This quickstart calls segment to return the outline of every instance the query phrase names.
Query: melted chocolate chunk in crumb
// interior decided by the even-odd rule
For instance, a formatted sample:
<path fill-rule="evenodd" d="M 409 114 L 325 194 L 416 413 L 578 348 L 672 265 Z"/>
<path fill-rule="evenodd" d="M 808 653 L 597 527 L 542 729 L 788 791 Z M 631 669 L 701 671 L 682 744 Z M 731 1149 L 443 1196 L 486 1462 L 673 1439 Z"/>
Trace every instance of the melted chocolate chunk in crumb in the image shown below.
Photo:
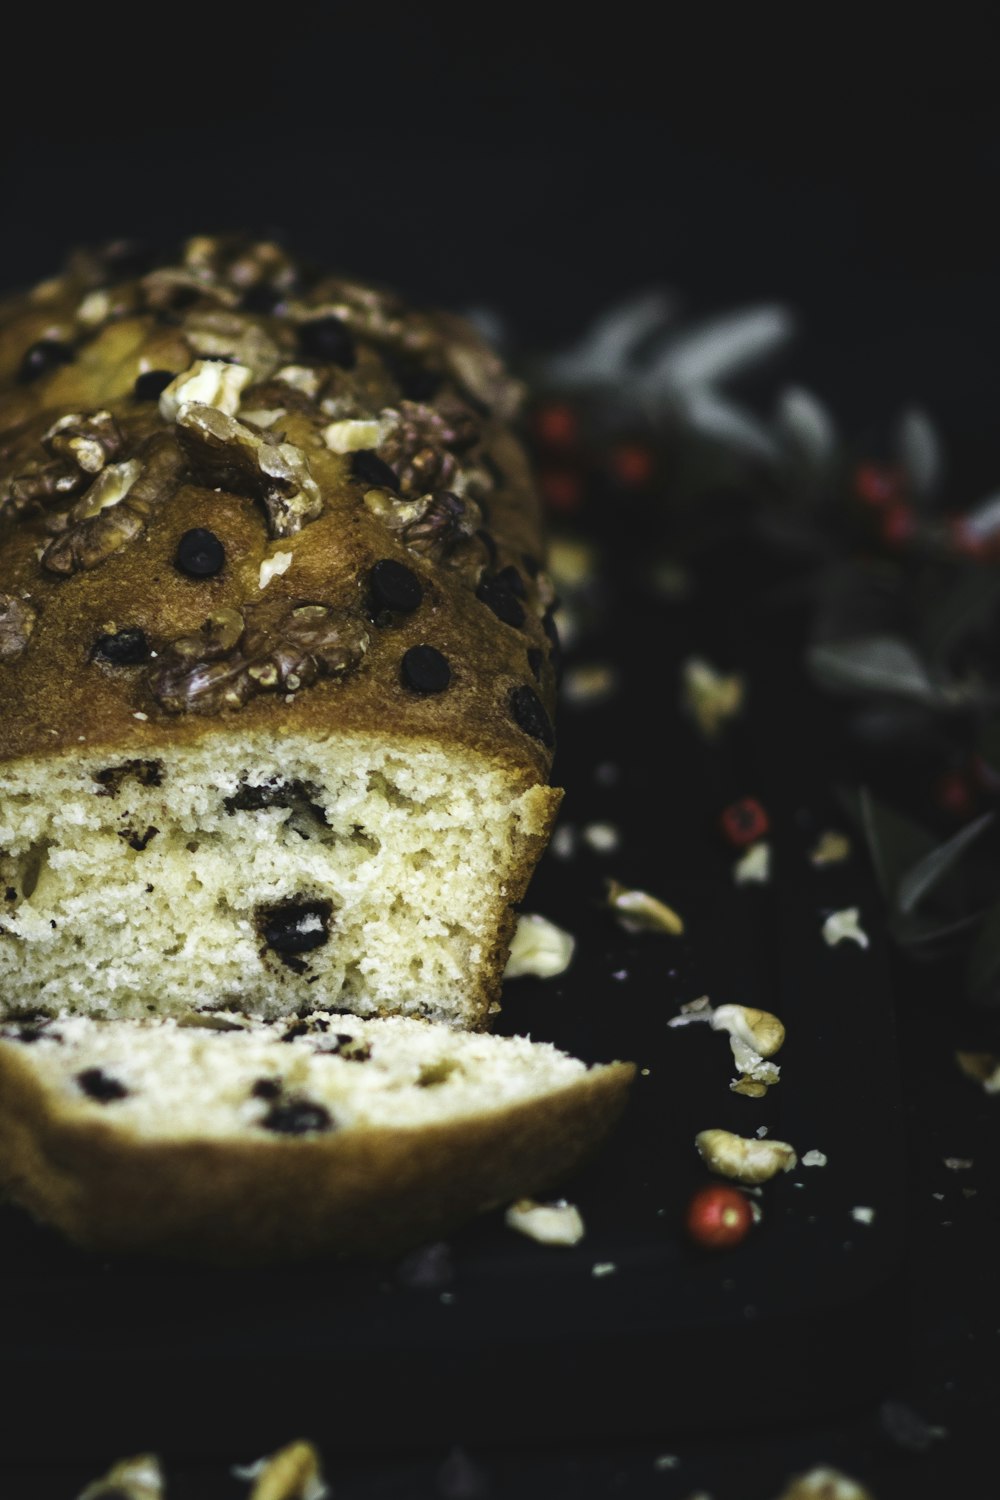
<path fill-rule="evenodd" d="M 256 915 L 258 928 L 266 946 L 278 956 L 287 966 L 300 973 L 305 969 L 300 956 L 325 945 L 329 938 L 329 926 L 333 907 L 329 901 L 305 899 L 291 899 L 274 905 L 258 907 Z"/>
<path fill-rule="evenodd" d="M 281 1082 L 277 1079 L 264 1077 L 255 1081 L 251 1089 L 251 1096 L 258 1099 L 273 1101 L 280 1097 L 282 1090 Z"/>
<path fill-rule="evenodd" d="M 294 1099 L 284 1103 L 274 1103 L 261 1121 L 263 1128 L 280 1134 L 301 1135 L 328 1131 L 333 1128 L 334 1122 L 329 1112 L 324 1106 L 305 1099 Z"/>
<path fill-rule="evenodd" d="M 101 1068 L 88 1068 L 76 1075 L 76 1082 L 84 1093 L 90 1098 L 101 1103 L 109 1103 L 126 1098 L 130 1092 L 121 1082 L 107 1074 Z"/>

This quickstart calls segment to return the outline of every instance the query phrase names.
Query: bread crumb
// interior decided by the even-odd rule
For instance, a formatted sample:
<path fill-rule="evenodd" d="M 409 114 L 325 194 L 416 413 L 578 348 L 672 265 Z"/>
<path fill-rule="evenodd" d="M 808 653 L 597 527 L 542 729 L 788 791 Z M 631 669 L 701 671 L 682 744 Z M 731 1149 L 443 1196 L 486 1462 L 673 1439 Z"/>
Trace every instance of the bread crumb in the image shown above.
<path fill-rule="evenodd" d="M 504 976 L 505 980 L 530 975 L 545 978 L 555 977 L 567 969 L 573 957 L 575 942 L 573 936 L 538 914 L 521 914 L 518 919 Z"/>
<path fill-rule="evenodd" d="M 853 941 L 866 950 L 869 946 L 869 937 L 859 925 L 859 908 L 853 907 L 831 913 L 825 920 L 822 930 L 823 939 L 830 947 L 846 940 Z"/>
<path fill-rule="evenodd" d="M 802 1165 L 806 1167 L 825 1167 L 828 1162 L 827 1156 L 823 1152 L 813 1149 L 804 1154 L 801 1159 Z"/>
<path fill-rule="evenodd" d="M 530 1199 L 522 1199 L 511 1205 L 506 1212 L 504 1222 L 510 1228 L 543 1244 L 566 1246 L 576 1245 L 584 1236 L 586 1230 L 581 1216 L 576 1206 L 563 1199 L 552 1203 L 539 1203 Z"/>
<path fill-rule="evenodd" d="M 771 875 L 771 847 L 766 841 L 760 841 L 750 846 L 739 860 L 733 865 L 733 875 L 736 884 L 768 883 Z"/>
<path fill-rule="evenodd" d="M 582 832 L 583 841 L 596 853 L 610 853 L 617 850 L 621 841 L 620 833 L 615 825 L 605 822 L 597 822 L 587 825 Z"/>
<path fill-rule="evenodd" d="M 616 1263 L 610 1262 L 597 1262 L 592 1265 L 591 1270 L 592 1277 L 601 1278 L 616 1273 L 618 1269 Z"/>
<path fill-rule="evenodd" d="M 856 1206 L 851 1209 L 851 1216 L 855 1221 L 865 1224 L 870 1224 L 874 1220 L 875 1214 L 875 1208 L 864 1206 Z"/>

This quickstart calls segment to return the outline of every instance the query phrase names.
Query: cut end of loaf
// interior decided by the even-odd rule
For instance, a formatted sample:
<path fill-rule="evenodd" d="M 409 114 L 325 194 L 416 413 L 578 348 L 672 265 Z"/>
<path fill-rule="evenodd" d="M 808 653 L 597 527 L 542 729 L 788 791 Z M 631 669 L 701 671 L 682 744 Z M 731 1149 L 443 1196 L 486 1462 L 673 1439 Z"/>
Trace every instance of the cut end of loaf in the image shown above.
<path fill-rule="evenodd" d="M 273 736 L 209 737 L 194 746 L 149 748 L 141 759 L 95 759 L 94 754 L 8 765 L 0 817 L 0 1006 L 12 1013 L 73 1011 L 97 1017 L 143 1017 L 226 1007 L 269 1019 L 326 1006 L 364 1015 L 398 1013 L 480 1026 L 499 990 L 513 912 L 549 831 L 559 794 L 546 786 L 524 786 L 485 757 L 416 741 L 394 744 L 361 734 L 316 738 L 289 733 L 276 743 Z"/>
<path fill-rule="evenodd" d="M 70 1015 L 0 1024 L 0 1181 L 16 1202 L 87 1248 L 109 1251 L 150 1251 L 232 1263 L 326 1255 L 387 1254 L 448 1232 L 470 1216 L 561 1182 L 605 1135 L 621 1109 L 634 1068 L 620 1063 L 589 1068 L 548 1044 L 463 1031 L 402 1017 L 365 1020 L 319 1011 L 292 1023 L 249 1021 L 229 1013 L 164 1020 L 108 1022 Z"/>

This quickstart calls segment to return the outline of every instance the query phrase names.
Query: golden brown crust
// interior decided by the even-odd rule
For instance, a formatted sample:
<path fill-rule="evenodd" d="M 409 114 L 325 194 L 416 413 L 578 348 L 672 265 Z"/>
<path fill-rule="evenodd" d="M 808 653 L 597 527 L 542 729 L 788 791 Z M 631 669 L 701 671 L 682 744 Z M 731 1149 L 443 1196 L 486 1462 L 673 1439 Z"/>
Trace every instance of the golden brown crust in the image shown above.
<path fill-rule="evenodd" d="M 82 1120 L 43 1089 L 22 1048 L 0 1044 L 0 1182 L 10 1198 L 81 1245 L 91 1250 L 152 1252 L 226 1263 L 249 1263 L 317 1255 L 389 1254 L 446 1232 L 474 1214 L 558 1182 L 605 1136 L 624 1106 L 635 1067 L 621 1062 L 594 1069 L 576 1082 L 539 1099 L 446 1124 L 405 1130 L 355 1128 L 324 1137 L 149 1143 L 105 1120 Z"/>
<path fill-rule="evenodd" d="M 188 243 L 181 264 L 121 281 L 112 258 L 80 258 L 65 275 L 0 312 L 0 761 L 92 747 L 135 757 L 164 734 L 176 744 L 235 729 L 368 730 L 390 721 L 398 737 L 455 743 L 504 764 L 523 787 L 548 778 L 554 681 L 544 620 L 553 598 L 539 566 L 539 508 L 521 447 L 509 428 L 518 390 L 462 320 L 408 311 L 389 296 L 339 280 L 308 282 L 283 252 L 268 246 L 201 240 Z M 210 616 L 236 610 L 248 628 L 280 633 L 279 616 L 304 604 L 321 604 L 368 635 L 367 650 L 343 674 L 321 661 L 316 680 L 288 693 L 259 676 L 241 707 L 199 704 L 183 713 L 157 683 L 174 641 L 195 637 Z M 263 485 L 250 457 L 221 463 L 208 438 L 161 415 L 156 399 L 137 399 L 134 382 L 144 371 L 187 371 L 210 350 L 250 369 L 237 417 L 263 409 L 284 412 L 273 429 L 237 427 L 244 438 L 282 439 L 305 463 L 309 502 L 288 520 L 286 495 Z M 331 421 L 395 412 L 377 453 L 393 461 L 399 494 L 351 476 L 352 457 L 330 449 L 323 435 Z M 418 576 L 425 595 L 419 607 L 372 623 L 369 571 L 382 558 L 401 562 Z M 174 565 L 179 538 L 195 527 L 209 528 L 224 544 L 226 563 L 217 577 L 188 577 Z M 425 696 L 402 685 L 399 666 L 407 649 L 432 644 L 452 667 L 448 690 Z M 349 329 L 355 361 L 349 368 L 302 350 L 302 331 L 321 315 Z M 126 629 L 143 631 L 155 659 L 117 666 L 94 654 L 96 640 Z M 114 465 L 142 479 L 122 500 L 97 511 L 91 484 Z M 476 594 L 510 568 L 516 606 L 509 624 Z M 525 729 L 511 703 L 516 693 L 532 695 L 543 710 L 541 733 Z M 70 414 L 86 418 L 89 447 L 74 447 L 52 426 Z M 422 401 L 408 401 L 399 361 L 439 386 Z M 289 569 L 260 589 L 260 564 L 279 550 L 293 554 Z M 312 372 L 313 394 L 277 376 L 291 365 Z M 279 300 L 269 312 L 257 312 L 261 292 Z"/>

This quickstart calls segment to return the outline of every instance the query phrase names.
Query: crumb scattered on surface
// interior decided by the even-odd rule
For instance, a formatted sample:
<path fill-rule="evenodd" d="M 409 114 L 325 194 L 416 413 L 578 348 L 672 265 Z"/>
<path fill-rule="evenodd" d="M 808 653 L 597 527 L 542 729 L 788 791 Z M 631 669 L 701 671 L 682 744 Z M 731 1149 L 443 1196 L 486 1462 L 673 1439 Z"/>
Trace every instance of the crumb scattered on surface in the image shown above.
<path fill-rule="evenodd" d="M 601 1278 L 616 1273 L 617 1269 L 617 1265 L 612 1262 L 597 1262 L 592 1265 L 591 1272 L 592 1276 L 596 1278 Z"/>
<path fill-rule="evenodd" d="M 851 856 L 851 843 L 847 836 L 835 830 L 827 830 L 822 833 L 810 853 L 809 858 L 812 865 L 819 868 L 842 862 Z"/>
<path fill-rule="evenodd" d="M 529 975 L 544 978 L 556 977 L 569 967 L 575 948 L 575 940 L 572 935 L 538 914 L 521 914 L 518 918 L 503 979 L 508 980 Z"/>
<path fill-rule="evenodd" d="M 564 676 L 561 690 L 566 702 L 578 706 L 587 706 L 606 701 L 617 689 L 617 674 L 611 665 L 604 663 L 589 663 L 573 667 L 567 670 Z"/>
<path fill-rule="evenodd" d="M 684 933 L 684 922 L 675 910 L 659 899 L 644 891 L 627 888 L 614 879 L 607 879 L 606 884 L 608 905 L 615 913 L 619 924 L 629 933 L 650 932 L 663 932 L 677 937 Z"/>
<path fill-rule="evenodd" d="M 871 1224 L 875 1217 L 875 1209 L 868 1206 L 854 1206 L 851 1210 L 851 1216 L 855 1221 L 865 1224 Z"/>
<path fill-rule="evenodd" d="M 621 841 L 620 830 L 614 825 L 607 822 L 595 822 L 585 826 L 582 832 L 583 841 L 596 853 L 610 853 L 615 851 L 619 848 Z"/>
<path fill-rule="evenodd" d="M 771 878 L 771 847 L 765 840 L 750 846 L 733 867 L 733 876 L 736 884 L 766 884 Z"/>
<path fill-rule="evenodd" d="M 564 1200 L 548 1203 L 539 1203 L 530 1199 L 522 1199 L 511 1205 L 505 1213 L 505 1222 L 508 1227 L 542 1244 L 566 1246 L 576 1245 L 584 1236 L 586 1227 L 576 1206 Z"/>
<path fill-rule="evenodd" d="M 827 1156 L 823 1152 L 813 1149 L 804 1154 L 801 1159 L 802 1165 L 806 1167 L 825 1167 L 828 1162 Z"/>
<path fill-rule="evenodd" d="M 831 913 L 823 923 L 822 933 L 824 941 L 830 946 L 834 946 L 844 941 L 852 941 L 865 950 L 869 947 L 869 938 L 860 925 L 860 910 L 856 906 Z"/>
<path fill-rule="evenodd" d="M 744 679 L 738 674 L 722 674 L 701 657 L 690 657 L 682 665 L 682 704 L 707 739 L 715 739 L 727 722 L 738 715 L 744 706 L 746 691 Z"/>

